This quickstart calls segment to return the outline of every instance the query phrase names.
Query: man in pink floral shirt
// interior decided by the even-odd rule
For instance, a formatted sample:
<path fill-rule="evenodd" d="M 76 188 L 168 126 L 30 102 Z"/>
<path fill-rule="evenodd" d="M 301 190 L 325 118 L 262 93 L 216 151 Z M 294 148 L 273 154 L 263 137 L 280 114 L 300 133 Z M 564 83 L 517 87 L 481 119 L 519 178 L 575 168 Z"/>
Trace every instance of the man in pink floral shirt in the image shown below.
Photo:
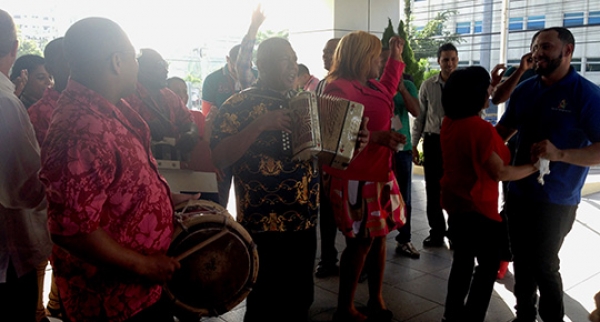
<path fill-rule="evenodd" d="M 47 189 L 49 228 L 55 245 L 51 259 L 67 321 L 174 321 L 161 296 L 162 286 L 180 266 L 176 260 L 165 255 L 172 238 L 173 208 L 169 187 L 157 170 L 156 163 L 150 152 L 150 133 L 144 120 L 122 98 L 135 92 L 138 67 L 134 49 L 123 30 L 116 23 L 104 18 L 87 18 L 74 23 L 65 34 L 64 49 L 71 71 L 71 78 L 58 103 L 42 151 L 42 169 L 40 177 Z"/>

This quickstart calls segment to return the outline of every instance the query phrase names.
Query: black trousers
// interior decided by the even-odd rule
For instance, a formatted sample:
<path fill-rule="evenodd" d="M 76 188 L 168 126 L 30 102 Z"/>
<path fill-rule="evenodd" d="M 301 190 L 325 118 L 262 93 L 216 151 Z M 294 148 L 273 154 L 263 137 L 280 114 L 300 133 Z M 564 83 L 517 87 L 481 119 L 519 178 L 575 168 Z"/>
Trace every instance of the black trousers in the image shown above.
<path fill-rule="evenodd" d="M 6 283 L 0 283 L 0 311 L 2 314 L 2 320 L 13 321 L 36 322 L 36 313 L 38 302 L 38 288 L 37 271 L 34 269 L 19 278 L 11 261 L 9 262 L 6 280 Z"/>
<path fill-rule="evenodd" d="M 254 242 L 256 243 L 259 257 L 259 269 L 257 281 L 246 300 L 246 311 L 243 322 L 308 322 L 308 313 L 314 299 L 314 283 L 313 276 L 316 251 L 316 228 L 311 228 L 303 231 L 287 232 L 267 232 L 251 234 Z"/>
<path fill-rule="evenodd" d="M 441 188 L 440 181 L 443 175 L 443 170 L 442 155 L 440 141 L 440 136 L 437 134 L 426 133 L 424 136 L 423 146 L 424 160 L 424 174 L 426 186 L 427 205 L 426 209 L 428 221 L 430 228 L 430 237 L 438 239 L 443 238 L 446 232 L 446 222 L 443 213 L 440 200 L 441 192 Z"/>
<path fill-rule="evenodd" d="M 338 261 L 338 251 L 335 245 L 335 242 L 338 229 L 335 220 L 332 206 L 327 193 L 325 191 L 323 184 L 320 191 L 319 225 L 319 229 L 321 241 L 320 248 L 321 252 L 320 265 L 335 265 Z M 321 179 L 323 177 L 323 173 L 321 171 Z M 324 182 L 323 178 L 321 181 Z"/>
<path fill-rule="evenodd" d="M 562 322 L 564 315 L 563 292 L 562 279 L 559 271 L 560 267 L 560 260 L 558 255 L 564 239 L 573 226 L 577 209 L 577 205 L 560 205 L 534 201 L 513 195 L 509 193 L 505 207 L 508 218 L 514 269 L 516 305 L 517 317 L 525 321 L 535 321 L 537 314 L 536 303 L 539 304 L 539 314 L 544 322 Z M 539 288 L 539 303 L 538 303 L 537 292 Z"/>
<path fill-rule="evenodd" d="M 504 236 L 506 232 L 503 223 L 492 220 L 479 213 L 457 213 L 449 214 L 449 237 L 453 242 L 453 261 L 448 283 L 448 288 L 444 316 L 446 322 L 483 322 L 486 315 L 500 263 Z M 477 265 L 475 268 L 475 260 L 477 260 Z"/>
<path fill-rule="evenodd" d="M 394 172 L 399 186 L 400 192 L 405 203 L 406 223 L 398 229 L 399 234 L 394 239 L 399 243 L 406 243 L 411 241 L 411 216 L 412 212 L 411 201 L 412 166 L 412 151 L 400 151 L 395 153 L 394 158 Z"/>

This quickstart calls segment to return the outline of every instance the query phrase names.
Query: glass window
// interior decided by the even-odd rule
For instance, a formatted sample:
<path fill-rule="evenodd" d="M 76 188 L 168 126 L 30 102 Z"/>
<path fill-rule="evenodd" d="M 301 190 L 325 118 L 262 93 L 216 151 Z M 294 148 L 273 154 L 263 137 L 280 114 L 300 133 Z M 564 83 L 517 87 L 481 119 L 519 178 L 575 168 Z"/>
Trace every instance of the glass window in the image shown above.
<path fill-rule="evenodd" d="M 592 11 L 594 12 L 589 12 L 588 23 L 590 25 L 595 25 L 600 24 L 600 11 Z"/>
<path fill-rule="evenodd" d="M 591 72 L 600 72 L 600 58 L 588 58 L 587 61 L 586 67 L 586 71 Z"/>
<path fill-rule="evenodd" d="M 580 72 L 581 70 L 581 58 L 572 58 L 571 61 L 571 66 L 576 70 L 574 71 Z"/>
<path fill-rule="evenodd" d="M 415 27 L 416 32 L 417 31 L 421 31 L 424 30 L 424 26 L 419 26 Z"/>
<path fill-rule="evenodd" d="M 527 25 L 527 29 L 531 30 L 532 29 L 543 29 L 545 26 L 545 18 L 544 14 L 539 16 L 532 16 L 528 17 Z"/>
<path fill-rule="evenodd" d="M 578 12 L 574 13 L 565 13 L 563 17 L 563 26 L 566 27 L 576 26 L 580 26 L 584 24 L 584 13 L 582 12 Z"/>
<path fill-rule="evenodd" d="M 475 33 L 481 33 L 482 31 L 482 21 L 475 21 L 474 32 Z"/>
<path fill-rule="evenodd" d="M 459 34 L 470 34 L 470 22 L 458 22 L 456 25 L 456 33 Z"/>
<path fill-rule="evenodd" d="M 509 21 L 509 30 L 523 30 L 523 18 L 521 17 L 517 18 L 510 18 Z"/>
<path fill-rule="evenodd" d="M 473 60 L 472 65 L 480 65 L 480 61 L 478 60 Z"/>

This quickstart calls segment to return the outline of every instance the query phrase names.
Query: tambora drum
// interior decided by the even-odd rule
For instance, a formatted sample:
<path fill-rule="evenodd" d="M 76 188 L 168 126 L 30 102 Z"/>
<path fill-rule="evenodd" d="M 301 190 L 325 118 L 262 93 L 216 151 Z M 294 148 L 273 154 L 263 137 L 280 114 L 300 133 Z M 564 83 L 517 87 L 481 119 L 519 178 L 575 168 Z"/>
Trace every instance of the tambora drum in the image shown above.
<path fill-rule="evenodd" d="M 256 281 L 258 270 L 258 255 L 256 247 L 247 231 L 219 204 L 204 200 L 193 200 L 177 206 L 175 216 L 176 224 L 172 242 L 167 254 L 176 258 L 181 263 L 181 268 L 175 272 L 172 279 L 164 286 L 164 290 L 174 303 L 176 311 L 191 317 L 216 316 L 228 312 L 245 299 Z"/>

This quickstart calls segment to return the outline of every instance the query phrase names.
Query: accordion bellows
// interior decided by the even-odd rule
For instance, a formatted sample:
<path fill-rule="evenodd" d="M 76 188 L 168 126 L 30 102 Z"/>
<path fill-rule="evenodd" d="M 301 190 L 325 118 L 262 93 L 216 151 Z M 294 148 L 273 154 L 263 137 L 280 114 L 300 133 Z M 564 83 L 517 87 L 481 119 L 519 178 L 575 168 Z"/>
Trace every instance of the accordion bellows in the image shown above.
<path fill-rule="evenodd" d="M 365 106 L 359 103 L 328 95 L 317 95 L 313 92 L 304 91 L 290 99 L 289 105 L 292 115 L 292 134 L 283 133 L 284 150 L 290 151 L 294 159 L 303 160 L 309 160 L 316 155 L 322 163 L 338 169 L 345 169 L 349 164 L 353 156 Z"/>

